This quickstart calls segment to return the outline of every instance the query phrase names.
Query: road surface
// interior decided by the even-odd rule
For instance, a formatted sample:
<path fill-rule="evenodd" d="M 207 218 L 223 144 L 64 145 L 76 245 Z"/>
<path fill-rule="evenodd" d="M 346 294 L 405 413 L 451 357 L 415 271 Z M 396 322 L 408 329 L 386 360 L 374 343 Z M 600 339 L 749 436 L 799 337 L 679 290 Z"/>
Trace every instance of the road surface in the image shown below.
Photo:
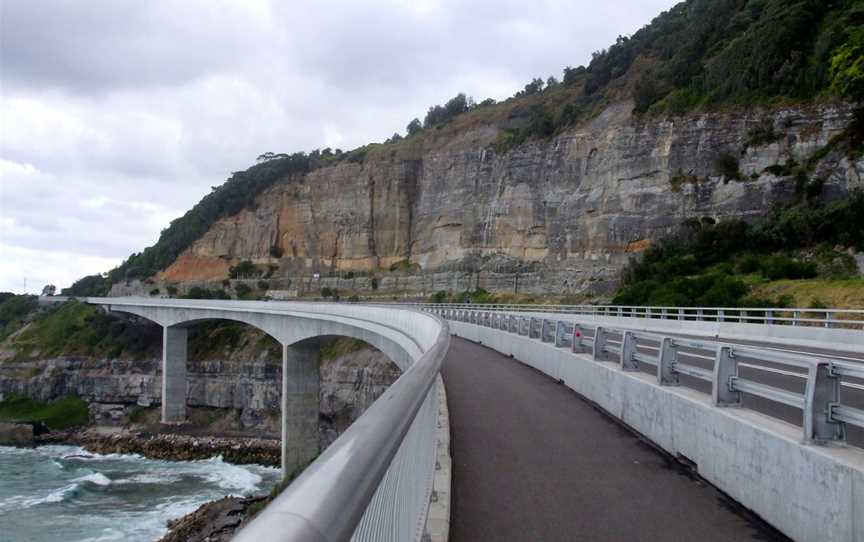
<path fill-rule="evenodd" d="M 453 466 L 453 494 L 450 537 L 453 542 L 492 541 L 593 541 L 679 541 L 786 540 L 778 532 L 741 511 L 739 506 L 621 425 L 554 380 L 514 360 L 482 346 L 454 337 L 443 369 L 451 420 Z"/>

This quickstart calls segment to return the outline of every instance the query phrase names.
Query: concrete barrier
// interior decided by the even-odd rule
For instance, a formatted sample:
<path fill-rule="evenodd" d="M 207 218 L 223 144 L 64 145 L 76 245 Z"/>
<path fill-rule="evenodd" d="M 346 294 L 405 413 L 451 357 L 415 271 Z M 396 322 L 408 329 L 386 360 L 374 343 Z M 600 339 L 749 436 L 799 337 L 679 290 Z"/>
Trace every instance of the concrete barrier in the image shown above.
<path fill-rule="evenodd" d="M 800 428 L 748 409 L 713 407 L 710 396 L 688 388 L 659 386 L 654 375 L 623 371 L 618 363 L 592 361 L 591 356 L 578 354 L 518 335 L 458 322 L 450 322 L 451 333 L 509 355 L 563 383 L 622 421 L 669 453 L 686 459 L 696 465 L 699 475 L 791 538 L 804 542 L 864 542 L 864 449 L 849 447 L 802 445 Z"/>

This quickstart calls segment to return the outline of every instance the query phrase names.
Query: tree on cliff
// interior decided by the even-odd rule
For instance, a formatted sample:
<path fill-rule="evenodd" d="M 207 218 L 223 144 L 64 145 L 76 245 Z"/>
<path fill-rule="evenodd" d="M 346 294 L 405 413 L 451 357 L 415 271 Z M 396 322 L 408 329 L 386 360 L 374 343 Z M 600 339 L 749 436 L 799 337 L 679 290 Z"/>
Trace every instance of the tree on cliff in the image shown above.
<path fill-rule="evenodd" d="M 463 93 L 459 93 L 453 98 L 447 101 L 444 106 L 438 105 L 430 107 L 422 125 L 426 128 L 445 123 L 458 115 L 468 111 L 474 104 L 473 98 L 469 98 Z"/>
<path fill-rule="evenodd" d="M 420 132 L 423 127 L 421 122 L 418 118 L 414 118 L 406 127 L 406 132 L 408 136 L 410 136 Z"/>

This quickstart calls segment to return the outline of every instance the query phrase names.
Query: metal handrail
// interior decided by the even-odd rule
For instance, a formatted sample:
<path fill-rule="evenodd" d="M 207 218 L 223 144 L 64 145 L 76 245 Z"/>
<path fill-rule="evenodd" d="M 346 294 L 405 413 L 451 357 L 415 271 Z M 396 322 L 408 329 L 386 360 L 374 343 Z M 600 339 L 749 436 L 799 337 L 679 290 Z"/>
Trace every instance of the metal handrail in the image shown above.
<path fill-rule="evenodd" d="M 658 306 L 594 305 L 513 304 L 429 303 L 374 303 L 381 305 L 413 305 L 423 308 L 430 307 L 471 310 L 521 312 L 532 312 L 637 318 L 722 322 L 739 322 L 768 325 L 815 325 L 826 328 L 851 326 L 864 328 L 864 309 L 830 309 L 769 307 L 765 308 L 723 307 L 680 307 Z M 807 315 L 821 315 L 816 317 Z"/>
<path fill-rule="evenodd" d="M 864 427 L 864 410 L 841 404 L 839 390 L 842 383 L 840 377 L 864 378 L 864 365 L 838 361 L 823 355 L 805 355 L 762 348 L 724 343 L 717 341 L 695 340 L 634 331 L 579 321 L 568 321 L 567 325 L 574 330 L 574 338 L 570 347 L 573 352 L 582 351 L 586 343 L 591 343 L 594 360 L 602 360 L 610 354 L 617 356 L 621 369 L 627 371 L 638 370 L 639 363 L 645 363 L 656 367 L 659 385 L 678 385 L 678 375 L 684 375 L 711 382 L 714 406 L 736 405 L 741 403 L 742 392 L 801 409 L 804 414 L 804 442 L 845 441 L 846 424 Z M 797 376 L 806 379 L 805 393 L 798 393 L 742 378 L 738 374 L 739 358 L 749 359 L 807 370 Z M 714 352 L 713 369 L 708 369 L 678 362 L 678 351 L 682 348 Z M 534 310 L 531 322 L 565 324 L 558 313 L 554 313 L 556 320 L 544 319 Z M 446 316 L 453 313 L 449 308 L 426 304 L 425 309 Z M 594 329 L 594 337 L 575 336 L 575 330 Z M 638 351 L 639 347 L 657 352 L 656 356 Z M 639 344 L 640 340 L 655 344 L 659 343 L 660 347 Z M 568 346 L 556 341 L 556 347 Z"/>

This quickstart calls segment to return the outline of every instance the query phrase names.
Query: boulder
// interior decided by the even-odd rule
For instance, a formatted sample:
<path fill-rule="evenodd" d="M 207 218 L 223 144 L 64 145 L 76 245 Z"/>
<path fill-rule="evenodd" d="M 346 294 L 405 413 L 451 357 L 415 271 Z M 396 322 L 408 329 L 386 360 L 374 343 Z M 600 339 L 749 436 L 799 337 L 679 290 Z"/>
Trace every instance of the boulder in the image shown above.
<path fill-rule="evenodd" d="M 0 445 L 23 446 L 32 446 L 34 443 L 34 430 L 32 425 L 6 422 L 0 422 Z"/>

